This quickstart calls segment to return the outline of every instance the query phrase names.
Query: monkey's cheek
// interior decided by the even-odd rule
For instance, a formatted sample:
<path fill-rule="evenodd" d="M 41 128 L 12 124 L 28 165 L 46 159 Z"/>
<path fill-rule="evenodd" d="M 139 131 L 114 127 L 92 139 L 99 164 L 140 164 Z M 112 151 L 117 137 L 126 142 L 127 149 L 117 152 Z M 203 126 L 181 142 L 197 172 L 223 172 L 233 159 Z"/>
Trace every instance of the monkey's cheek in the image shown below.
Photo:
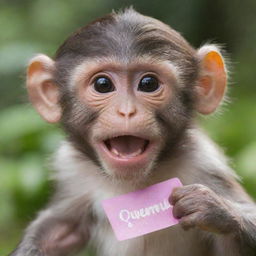
<path fill-rule="evenodd" d="M 136 156 L 131 157 L 127 158 L 118 157 L 113 154 L 101 143 L 97 144 L 97 149 L 99 157 L 108 174 L 115 176 L 124 177 L 137 176 L 144 175 L 149 172 L 152 168 L 155 160 L 158 154 L 159 149 L 156 144 L 149 145 L 147 149 L 143 153 Z"/>

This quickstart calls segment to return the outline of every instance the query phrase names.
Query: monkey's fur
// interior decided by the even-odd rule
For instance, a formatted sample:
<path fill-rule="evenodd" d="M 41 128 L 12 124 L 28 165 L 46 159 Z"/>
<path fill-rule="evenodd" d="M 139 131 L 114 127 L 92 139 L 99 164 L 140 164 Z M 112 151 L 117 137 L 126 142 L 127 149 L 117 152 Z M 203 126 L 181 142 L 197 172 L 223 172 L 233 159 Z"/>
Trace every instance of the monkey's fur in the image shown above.
<path fill-rule="evenodd" d="M 39 55 L 32 59 L 28 69 L 27 85 L 31 101 L 42 117 L 50 123 L 60 122 L 67 134 L 67 140 L 63 142 L 54 158 L 56 191 L 49 205 L 26 230 L 23 240 L 11 256 L 63 256 L 72 254 L 90 244 L 100 256 L 156 256 L 199 256 L 208 255 L 249 256 L 256 255 L 256 206 L 237 181 L 237 176 L 229 166 L 222 152 L 198 127 L 194 120 L 195 112 L 209 114 L 217 108 L 224 94 L 226 81 L 226 68 L 218 48 L 213 45 L 207 45 L 197 50 L 190 46 L 181 35 L 166 25 L 152 18 L 144 16 L 128 8 L 123 12 L 110 14 L 83 27 L 70 36 L 58 49 L 54 60 L 44 55 Z M 182 219 L 178 225 L 133 239 L 121 242 L 117 241 L 100 204 L 101 200 L 149 186 L 173 177 L 179 177 L 184 186 L 174 191 L 170 197 L 170 201 L 174 206 L 174 215 Z M 135 141 L 134 136 L 142 138 L 153 146 L 144 154 L 148 154 L 143 161 L 125 165 L 121 160 L 114 160 L 100 151 L 97 142 L 110 141 L 113 145 L 113 138 L 124 136 L 127 142 Z M 159 90 L 147 93 L 133 89 L 142 72 L 150 72 L 159 75 Z M 111 77 L 115 90 L 106 94 L 96 92 L 91 77 L 98 72 L 103 72 L 104 76 Z"/>

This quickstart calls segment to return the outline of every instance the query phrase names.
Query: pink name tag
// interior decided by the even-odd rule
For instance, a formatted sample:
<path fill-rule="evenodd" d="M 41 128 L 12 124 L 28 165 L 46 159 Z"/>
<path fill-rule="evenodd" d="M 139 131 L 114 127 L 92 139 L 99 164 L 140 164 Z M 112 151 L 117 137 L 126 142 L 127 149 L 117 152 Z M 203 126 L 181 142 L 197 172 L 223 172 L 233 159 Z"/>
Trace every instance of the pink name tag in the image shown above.
<path fill-rule="evenodd" d="M 174 188 L 183 186 L 178 178 L 174 178 L 163 182 L 158 183 L 141 190 L 122 195 L 102 201 L 103 207 L 118 240 L 120 241 L 136 237 L 159 230 L 163 229 L 176 224 L 179 222 L 172 214 L 172 207 L 169 202 L 168 199 Z"/>

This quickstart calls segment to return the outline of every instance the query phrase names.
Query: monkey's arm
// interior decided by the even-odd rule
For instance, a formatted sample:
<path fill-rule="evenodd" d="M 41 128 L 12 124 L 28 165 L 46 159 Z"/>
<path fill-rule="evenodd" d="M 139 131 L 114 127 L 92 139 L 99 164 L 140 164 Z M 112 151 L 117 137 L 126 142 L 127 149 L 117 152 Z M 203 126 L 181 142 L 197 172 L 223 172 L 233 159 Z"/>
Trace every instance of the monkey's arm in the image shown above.
<path fill-rule="evenodd" d="M 176 189 L 172 194 L 170 199 L 174 206 L 174 215 L 180 219 L 180 223 L 184 229 L 196 227 L 216 234 L 215 247 L 216 255 L 232 255 L 246 256 L 255 255 L 256 249 L 256 206 L 251 200 L 243 195 L 245 194 L 241 187 L 237 184 L 235 184 L 235 190 L 240 193 L 233 193 L 233 198 L 228 198 L 224 195 L 218 194 L 206 186 L 199 184 L 193 184 Z M 232 244 L 231 248 L 228 244 Z"/>
<path fill-rule="evenodd" d="M 86 211 L 86 206 L 81 208 L 81 202 L 79 205 L 75 202 L 69 203 L 69 204 L 58 202 L 55 206 L 53 202 L 51 207 L 41 212 L 36 220 L 32 222 L 28 228 L 22 241 L 18 247 L 10 256 L 65 256 L 85 246 L 89 237 L 89 224 L 88 215 L 83 211 Z"/>

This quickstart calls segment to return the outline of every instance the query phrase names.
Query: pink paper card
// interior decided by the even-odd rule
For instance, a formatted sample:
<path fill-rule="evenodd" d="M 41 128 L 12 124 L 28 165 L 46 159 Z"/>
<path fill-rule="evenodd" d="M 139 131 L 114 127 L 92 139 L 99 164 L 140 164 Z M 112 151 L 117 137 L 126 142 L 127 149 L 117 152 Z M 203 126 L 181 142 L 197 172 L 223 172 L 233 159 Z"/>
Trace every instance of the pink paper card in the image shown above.
<path fill-rule="evenodd" d="M 139 236 L 159 230 L 169 227 L 178 223 L 178 219 L 174 218 L 172 211 L 172 207 L 169 202 L 168 199 L 174 188 L 183 186 L 178 178 L 174 178 L 150 186 L 144 189 L 115 197 L 102 201 L 102 205 L 113 229 L 117 239 L 121 241 Z"/>

